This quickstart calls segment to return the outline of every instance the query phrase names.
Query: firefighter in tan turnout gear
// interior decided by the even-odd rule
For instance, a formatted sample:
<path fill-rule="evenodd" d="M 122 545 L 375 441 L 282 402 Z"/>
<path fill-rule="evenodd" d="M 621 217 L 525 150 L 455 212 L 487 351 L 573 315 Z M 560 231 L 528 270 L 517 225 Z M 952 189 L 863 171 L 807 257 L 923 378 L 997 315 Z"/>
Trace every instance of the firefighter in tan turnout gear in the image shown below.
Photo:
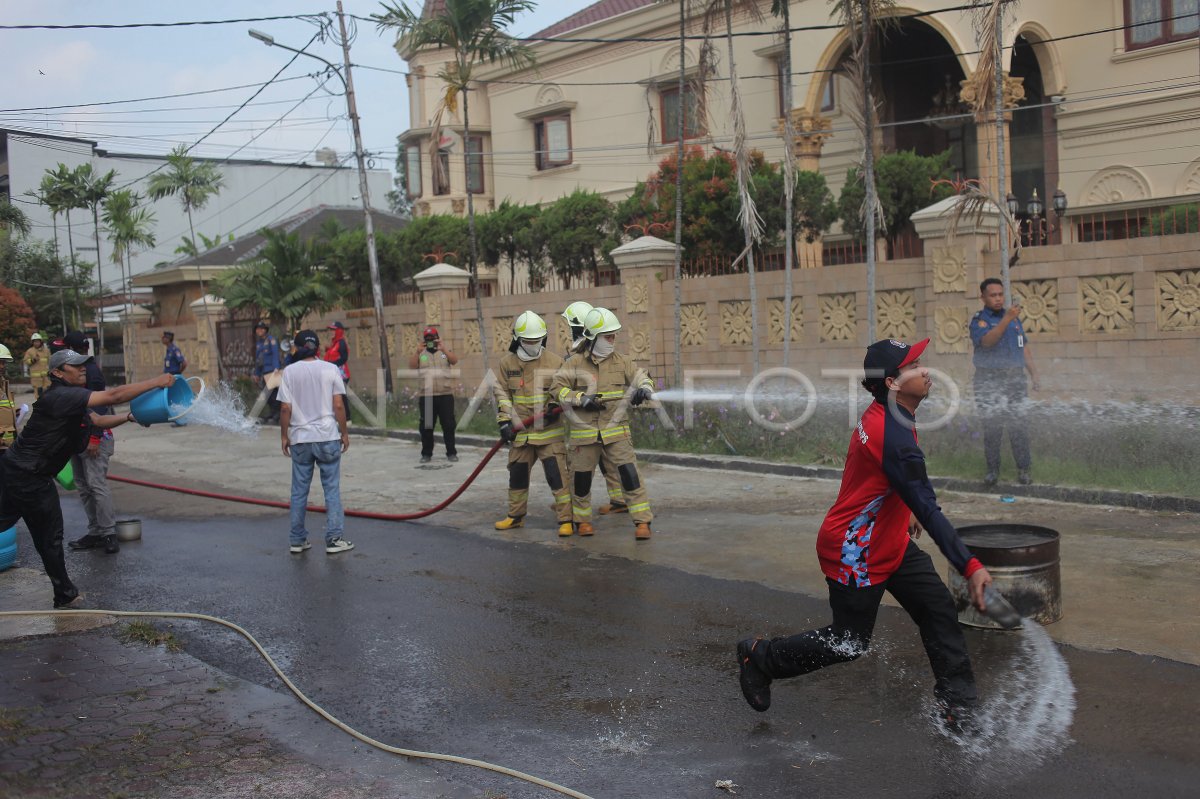
<path fill-rule="evenodd" d="M 29 368 L 30 383 L 38 399 L 50 385 L 49 376 L 49 357 L 51 353 L 44 343 L 42 336 L 38 332 L 31 335 L 31 346 L 24 352 L 23 363 Z"/>
<path fill-rule="evenodd" d="M 543 318 L 531 311 L 525 311 L 514 320 L 512 341 L 508 353 L 501 358 L 494 393 L 497 402 L 500 437 L 510 443 L 508 509 L 506 518 L 495 523 L 496 529 L 504 530 L 523 526 L 527 508 L 531 468 L 540 462 L 548 484 L 554 496 L 559 535 L 565 537 L 573 534 L 569 489 L 565 484 L 567 473 L 565 458 L 565 427 L 558 413 L 536 420 L 528 429 L 522 426 L 521 421 L 537 414 L 544 414 L 551 403 L 547 385 L 563 362 L 561 357 L 545 348 L 547 328 Z"/>
<path fill-rule="evenodd" d="M 607 454 L 602 453 L 599 465 L 601 473 L 605 480 L 610 503 L 597 509 L 601 515 L 627 512 L 628 508 L 625 501 L 622 485 L 615 468 Z M 583 333 L 583 321 L 594 306 L 584 301 L 575 301 L 568 305 L 562 315 L 569 325 L 572 342 L 568 356 L 579 348 L 585 341 Z"/>
<path fill-rule="evenodd" d="M 552 379 L 550 393 L 564 408 L 570 408 L 570 430 L 568 448 L 568 464 L 572 471 L 572 513 L 580 535 L 592 535 L 590 496 L 592 476 L 602 455 L 608 455 L 621 481 L 624 495 L 635 526 L 635 537 L 640 540 L 650 539 L 652 515 L 646 490 L 640 477 L 627 419 L 628 406 L 641 404 L 652 397 L 653 383 L 645 370 L 635 366 L 631 359 L 615 352 L 615 342 L 621 325 L 615 314 L 605 308 L 593 308 L 584 319 L 584 340 L 579 350 L 568 358 Z"/>

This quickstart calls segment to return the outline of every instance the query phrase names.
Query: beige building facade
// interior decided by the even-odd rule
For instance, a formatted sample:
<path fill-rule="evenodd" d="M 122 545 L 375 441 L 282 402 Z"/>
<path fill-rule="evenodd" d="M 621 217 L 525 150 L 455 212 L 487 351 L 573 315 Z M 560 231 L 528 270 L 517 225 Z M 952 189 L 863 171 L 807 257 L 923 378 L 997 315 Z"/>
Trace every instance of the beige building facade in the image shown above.
<path fill-rule="evenodd" d="M 447 57 L 435 49 L 407 54 L 411 128 L 402 136 L 415 214 L 464 213 L 468 180 L 480 212 L 504 200 L 544 204 L 581 187 L 619 200 L 675 151 L 675 114 L 694 100 L 678 98 L 678 4 L 640 0 L 603 0 L 538 34 L 562 40 L 528 42 L 539 59 L 537 69 L 483 68 L 471 97 L 471 157 L 466 156 L 461 116 L 447 112 L 439 149 L 428 137 L 443 90 L 436 74 Z M 1009 134 L 1007 182 L 1023 210 L 1035 189 L 1047 206 L 1057 189 L 1065 193 L 1072 217 L 1197 199 L 1200 194 L 1200 94 L 1197 0 L 1057 0 L 1016 5 L 1008 11 L 1004 32 Z M 874 81 L 881 112 L 876 145 L 882 152 L 912 149 L 924 155 L 949 150 L 959 175 L 995 183 L 994 123 L 967 115 L 960 101 L 972 91 L 980 56 L 970 13 L 936 11 L 948 5 L 940 0 L 908 0 L 895 7 L 893 25 L 875 53 Z M 764 17 L 736 16 L 734 49 L 751 144 L 773 161 L 784 159 L 780 120 L 785 112 L 794 117 L 801 167 L 823 171 L 836 195 L 862 150 L 851 110 L 860 102 L 840 69 L 848 44 L 824 0 L 792 1 L 792 42 L 793 103 L 785 110 L 781 90 L 782 40 L 764 2 Z M 720 21 L 712 69 L 695 99 L 706 112 L 688 121 L 689 141 L 711 150 L 732 145 L 729 68 Z M 688 41 L 684 67 L 692 78 L 699 70 L 700 41 Z M 435 157 L 448 167 L 448 183 L 434 187 L 431 166 Z M 703 24 L 697 19 L 688 22 L 688 35 L 700 34 Z"/>

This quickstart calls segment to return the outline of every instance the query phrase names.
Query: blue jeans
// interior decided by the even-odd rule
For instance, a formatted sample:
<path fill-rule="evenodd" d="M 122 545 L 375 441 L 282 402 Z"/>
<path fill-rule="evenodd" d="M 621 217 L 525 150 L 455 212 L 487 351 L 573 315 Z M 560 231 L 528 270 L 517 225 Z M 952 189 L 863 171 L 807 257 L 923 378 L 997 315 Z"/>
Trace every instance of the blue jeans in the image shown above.
<path fill-rule="evenodd" d="M 290 503 L 290 544 L 297 545 L 303 543 L 308 535 L 305 525 L 306 508 L 315 464 L 319 467 L 321 482 L 325 497 L 326 513 L 325 539 L 326 544 L 343 536 L 344 516 L 340 493 L 340 470 L 341 448 L 340 440 L 323 442 L 290 444 L 292 463 L 292 479 Z"/>

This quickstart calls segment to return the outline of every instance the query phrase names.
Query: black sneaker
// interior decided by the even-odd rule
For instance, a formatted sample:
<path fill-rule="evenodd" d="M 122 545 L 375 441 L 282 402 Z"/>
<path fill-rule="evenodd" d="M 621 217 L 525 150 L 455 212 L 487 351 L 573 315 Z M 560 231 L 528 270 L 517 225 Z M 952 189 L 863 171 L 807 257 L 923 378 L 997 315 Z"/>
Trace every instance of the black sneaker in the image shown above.
<path fill-rule="evenodd" d="M 429 455 L 421 455 L 419 463 L 423 464 L 430 463 L 433 457 Z"/>
<path fill-rule="evenodd" d="M 998 476 L 996 472 L 988 471 L 983 478 L 984 485 L 990 487 L 997 485 L 998 481 Z"/>
<path fill-rule="evenodd" d="M 84 607 L 84 595 L 80 593 L 71 599 L 66 601 L 60 601 L 56 599 L 53 604 L 54 609 L 80 609 Z"/>
<path fill-rule="evenodd" d="M 741 689 L 744 697 L 750 706 L 758 712 L 764 712 L 769 708 L 771 700 L 770 685 L 772 681 L 753 661 L 751 654 L 760 639 L 745 639 L 737 644 L 737 656 L 739 667 L 739 677 Z"/>
<path fill-rule="evenodd" d="M 100 547 L 104 545 L 104 537 L 92 534 L 88 534 L 76 539 L 72 540 L 68 542 L 68 548 L 75 551 L 87 550 Z"/>
<path fill-rule="evenodd" d="M 106 554 L 115 554 L 119 552 L 120 548 L 119 542 L 115 534 L 112 534 L 103 536 L 103 546 Z"/>
<path fill-rule="evenodd" d="M 454 454 L 449 454 L 445 457 L 447 457 L 447 461 L 454 463 L 459 461 L 458 455 Z"/>
<path fill-rule="evenodd" d="M 970 737 L 977 737 L 982 733 L 975 706 L 971 704 L 939 701 L 935 720 L 947 734 L 965 738 Z"/>
<path fill-rule="evenodd" d="M 1029 485 L 1033 483 L 1032 478 L 1030 473 L 1027 469 L 1019 472 L 1018 479 L 1019 484 L 1024 485 Z"/>

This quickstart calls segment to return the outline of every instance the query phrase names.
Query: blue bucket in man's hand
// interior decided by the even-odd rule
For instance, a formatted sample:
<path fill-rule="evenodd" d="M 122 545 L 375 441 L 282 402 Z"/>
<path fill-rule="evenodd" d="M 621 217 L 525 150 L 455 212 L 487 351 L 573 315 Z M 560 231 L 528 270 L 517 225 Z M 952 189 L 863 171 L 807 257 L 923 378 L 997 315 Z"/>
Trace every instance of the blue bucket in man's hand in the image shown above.
<path fill-rule="evenodd" d="M 130 409 L 137 421 L 142 424 L 149 424 L 171 422 L 177 425 L 186 425 L 185 415 L 190 411 L 194 401 L 204 390 L 204 381 L 198 377 L 190 377 L 186 379 L 178 376 L 171 387 L 154 389 L 135 398 L 130 403 Z M 199 390 L 193 393 L 190 383 L 193 379 L 199 382 Z"/>
<path fill-rule="evenodd" d="M 15 525 L 7 530 L 0 532 L 0 572 L 10 567 L 14 564 L 17 553 L 16 527 Z"/>

